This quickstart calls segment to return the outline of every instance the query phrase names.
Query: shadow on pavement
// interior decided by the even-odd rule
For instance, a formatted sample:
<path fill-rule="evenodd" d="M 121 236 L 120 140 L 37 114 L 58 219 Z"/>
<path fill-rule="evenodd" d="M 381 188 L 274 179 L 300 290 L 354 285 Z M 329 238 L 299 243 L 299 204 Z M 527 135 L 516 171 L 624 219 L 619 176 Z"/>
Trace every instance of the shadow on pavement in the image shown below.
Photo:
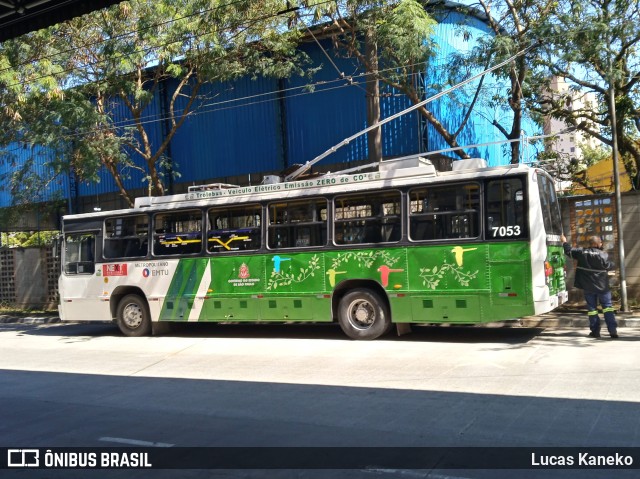
<path fill-rule="evenodd" d="M 0 370 L 0 443 L 10 447 L 121 447 L 124 440 L 166 444 L 178 447 L 210 446 L 223 447 L 390 447 L 434 446 L 441 447 L 483 446 L 500 447 L 640 447 L 638 402 L 468 393 L 446 391 L 390 389 L 175 378 L 131 377 L 7 370 Z M 335 472 L 299 470 L 244 471 L 222 470 L 192 471 L 90 471 L 22 471 L 10 477 L 45 477 L 49 478 L 92 477 L 129 478 L 183 477 L 214 478 L 221 477 L 290 478 L 351 477 L 524 478 L 566 478 L 637 477 L 637 470 L 543 470 L 468 470 L 452 472 L 435 468 L 429 471 L 376 469 Z"/>

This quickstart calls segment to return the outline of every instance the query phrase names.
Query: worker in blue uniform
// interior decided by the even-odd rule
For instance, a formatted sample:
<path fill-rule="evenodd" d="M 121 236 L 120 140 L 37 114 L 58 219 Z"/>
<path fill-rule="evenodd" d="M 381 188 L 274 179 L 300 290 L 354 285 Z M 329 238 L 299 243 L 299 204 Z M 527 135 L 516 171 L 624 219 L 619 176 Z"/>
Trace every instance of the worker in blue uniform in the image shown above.
<path fill-rule="evenodd" d="M 590 337 L 599 338 L 601 326 L 597 305 L 600 303 L 608 331 L 612 339 L 618 338 L 615 310 L 612 305 L 608 271 L 615 269 L 613 263 L 609 261 L 607 253 L 602 250 L 602 239 L 596 235 L 589 238 L 589 246 L 585 248 L 573 248 L 566 242 L 566 237 L 562 234 L 561 239 L 565 254 L 577 261 L 574 286 L 583 290 L 585 300 L 587 305 L 590 328 Z"/>

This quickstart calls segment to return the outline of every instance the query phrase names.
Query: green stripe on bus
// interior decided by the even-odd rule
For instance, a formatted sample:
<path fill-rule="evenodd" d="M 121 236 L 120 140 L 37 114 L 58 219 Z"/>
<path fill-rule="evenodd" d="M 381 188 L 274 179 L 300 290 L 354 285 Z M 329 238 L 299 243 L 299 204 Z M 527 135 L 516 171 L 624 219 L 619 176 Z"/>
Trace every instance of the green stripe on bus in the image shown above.
<path fill-rule="evenodd" d="M 178 264 L 165 298 L 160 316 L 161 320 L 187 320 L 192 307 L 195 296 L 207 266 L 208 262 L 201 259 L 181 259 Z"/>

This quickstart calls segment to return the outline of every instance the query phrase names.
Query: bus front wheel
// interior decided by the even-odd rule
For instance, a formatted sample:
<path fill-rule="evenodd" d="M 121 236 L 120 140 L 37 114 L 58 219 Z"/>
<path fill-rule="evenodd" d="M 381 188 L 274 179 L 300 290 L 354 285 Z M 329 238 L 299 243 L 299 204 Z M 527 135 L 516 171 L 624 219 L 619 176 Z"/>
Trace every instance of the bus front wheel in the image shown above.
<path fill-rule="evenodd" d="M 120 330 L 125 336 L 136 337 L 145 336 L 151 334 L 151 327 L 150 314 L 146 302 L 139 296 L 135 294 L 131 294 L 126 296 L 119 302 L 117 310 L 117 323 Z"/>
<path fill-rule="evenodd" d="M 338 320 L 341 327 L 345 334 L 352 339 L 367 340 L 373 340 L 383 335 L 388 332 L 391 326 L 390 316 L 386 306 L 381 300 L 377 294 L 367 289 L 356 289 L 346 294 L 340 301 L 338 309 Z"/>

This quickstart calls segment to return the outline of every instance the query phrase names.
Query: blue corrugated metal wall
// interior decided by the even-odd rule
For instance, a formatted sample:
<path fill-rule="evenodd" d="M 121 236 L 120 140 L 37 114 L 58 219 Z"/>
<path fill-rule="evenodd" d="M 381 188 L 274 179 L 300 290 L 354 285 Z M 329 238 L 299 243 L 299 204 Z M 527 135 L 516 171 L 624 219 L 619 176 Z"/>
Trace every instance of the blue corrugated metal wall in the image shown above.
<path fill-rule="evenodd" d="M 276 93 L 278 84 L 277 80 L 265 78 L 253 79 L 246 77 L 235 81 L 205 85 L 201 90 L 201 94 L 206 95 L 208 99 L 185 123 L 177 133 L 172 142 L 172 157 L 181 176 L 177 181 L 182 182 L 198 182 L 210 178 L 232 176 L 279 169 L 283 167 L 278 98 Z M 168 91 L 172 91 L 176 88 L 171 85 Z"/>
<path fill-rule="evenodd" d="M 327 42 L 323 42 L 324 50 L 330 52 L 339 72 L 333 67 L 315 43 L 305 45 L 303 49 L 311 59 L 310 67 L 324 66 L 314 77 L 311 82 L 318 84 L 312 93 L 301 88 L 310 83 L 308 79 L 295 78 L 287 81 L 286 106 L 287 141 L 290 163 L 304 163 L 312 159 L 345 138 L 366 127 L 365 93 L 362 86 L 351 85 L 348 81 L 340 79 L 340 71 L 349 76 L 357 76 L 359 72 L 355 60 L 335 57 Z M 361 137 L 331 156 L 331 163 L 346 162 L 366 158 L 366 138 Z M 362 83 L 360 78 L 354 79 Z"/>
<path fill-rule="evenodd" d="M 161 119 L 160 97 L 156 95 L 151 103 L 141 114 L 147 134 L 153 145 L 161 144 L 163 137 Z M 103 167 L 99 172 L 99 182 L 83 182 L 78 185 L 79 196 L 94 196 L 119 191 L 110 173 Z M 130 110 L 125 105 L 123 101 L 118 99 L 112 99 L 108 107 L 115 126 L 121 130 L 125 128 L 133 126 Z M 123 183 L 126 189 L 134 189 L 148 186 L 143 174 L 139 169 L 122 167 L 120 171 L 123 178 Z M 142 164 L 142 159 L 131 150 L 128 150 L 129 157 L 137 164 Z M 136 138 L 140 137 L 136 133 Z"/>
<path fill-rule="evenodd" d="M 171 142 L 171 157 L 174 170 L 181 176 L 175 182 L 196 183 L 213 178 L 280 170 L 292 164 L 309 161 L 346 138 L 366 128 L 366 102 L 363 72 L 355 60 L 337 57 L 327 41 L 322 46 L 338 67 L 339 73 L 314 42 L 302 46 L 311 59 L 310 67 L 323 66 L 312 78 L 292 78 L 284 81 L 262 78 L 256 79 L 244 78 L 231 82 L 206 85 L 202 91 L 208 98 L 204 105 L 190 116 Z M 448 146 L 431 126 L 425 126 L 415 111 L 384 126 L 382 130 L 383 156 L 393 157 L 443 149 Z M 487 27 L 479 20 L 449 10 L 442 18 L 436 29 L 435 40 L 439 47 L 436 61 L 425 74 L 427 87 L 438 80 L 438 64 L 446 64 L 452 54 L 471 48 L 476 38 L 487 33 Z M 496 115 L 504 115 L 504 111 L 495 112 L 488 105 L 478 104 L 467 126 L 457 138 L 461 145 L 503 140 L 491 122 Z M 444 97 L 427 105 L 447 128 L 456 130 L 464 111 L 456 101 L 466 102 L 470 98 L 458 93 L 456 97 Z M 143 114 L 146 128 L 155 149 L 163 140 L 163 98 L 161 90 Z M 325 159 L 323 163 L 346 163 L 367 159 L 367 138 L 363 135 Z M 385 118 L 410 106 L 410 102 L 405 96 L 395 95 L 381 84 L 381 90 L 386 93 L 381 99 L 381 117 Z M 108 172 L 102 170 L 99 183 L 79 184 L 79 195 L 91 196 L 118 191 Z M 473 156 L 485 158 L 491 165 L 508 163 L 503 146 L 497 145 L 470 151 Z M 129 189 L 144 187 L 148 185 L 140 171 L 130 168 L 123 171 L 125 187 Z M 111 105 L 114 122 L 121 127 L 132 124 L 129 112 L 121 102 L 115 100 Z M 63 178 L 46 192 L 49 196 L 56 187 L 66 197 L 69 191 L 67 179 Z M 6 191 L 0 189 L 0 206 L 10 206 L 11 199 Z M 164 85 L 169 97 L 177 87 L 174 79 Z M 463 22 L 472 36 L 462 36 L 460 28 Z M 41 155 L 38 165 L 44 172 L 46 155 Z M 303 87 L 311 82 L 316 86 L 312 93 Z M 485 88 L 491 88 L 494 79 L 486 78 Z M 353 79 L 353 84 L 340 77 L 340 72 Z M 132 160 L 141 163 L 142 159 L 131 151 Z M 0 166 L 0 174 L 9 167 L 3 162 Z M 535 134 L 532 124 L 528 125 L 528 134 Z M 14 161 L 24 161 L 24 157 L 17 155 Z M 435 93 L 427 88 L 427 95 Z"/>
<path fill-rule="evenodd" d="M 286 105 L 287 143 L 291 163 L 304 163 L 316 157 L 346 138 L 366 128 L 366 88 L 363 68 L 353 59 L 340 58 L 331 47 L 330 42 L 322 41 L 322 49 L 313 43 L 304 46 L 304 50 L 311 59 L 311 67 L 323 67 L 312 79 L 297 78 L 287 81 Z M 383 153 L 385 157 L 406 155 L 418 152 L 420 147 L 418 123 L 416 113 L 411 113 L 389 123 L 382 128 L 382 137 Z M 364 134 L 325 159 L 319 164 L 348 163 L 353 161 L 366 160 L 368 156 L 367 138 Z M 381 118 L 385 118 L 409 106 L 410 102 L 407 98 L 392 95 L 381 98 Z M 311 94 L 302 87 L 310 83 L 317 85 Z M 326 57 L 325 52 L 331 56 L 334 67 Z M 341 79 L 341 72 L 349 79 Z M 380 90 L 385 91 L 382 85 Z"/>
<path fill-rule="evenodd" d="M 435 89 L 429 87 L 434 84 L 446 84 L 445 78 L 439 74 L 438 66 L 447 64 L 455 54 L 471 50 L 479 38 L 491 33 L 483 21 L 451 10 L 441 17 L 433 39 L 438 46 L 437 58 L 431 70 L 427 72 L 425 84 L 427 97 L 442 92 L 442 87 Z M 462 130 L 457 138 L 458 145 L 472 145 L 506 140 L 493 124 L 494 119 L 504 126 L 510 126 L 514 115 L 507 105 L 497 107 L 486 101 L 477 102 L 467 124 Z M 427 104 L 427 108 L 433 113 L 450 132 L 457 130 L 465 114 L 467 105 L 471 102 L 475 87 L 479 84 L 478 80 L 461 89 Z M 477 147 L 465 151 L 473 157 L 485 159 L 490 166 L 506 165 L 510 163 L 510 153 L 507 143 Z M 425 131 L 426 151 L 436 151 L 450 147 L 443 139 L 430 124 Z M 495 76 L 485 75 L 482 87 L 485 96 L 490 98 L 497 89 L 500 83 Z M 539 129 L 533 121 L 526 119 L 522 122 L 525 135 L 531 136 L 539 133 Z M 450 152 L 446 155 L 456 159 L 460 157 Z M 465 24 L 464 34 L 459 26 Z M 459 78 L 460 83 L 465 78 Z"/>
<path fill-rule="evenodd" d="M 64 174 L 56 175 L 49 165 L 55 158 L 55 153 L 48 149 L 41 147 L 18 142 L 8 145 L 0 156 L 0 207 L 12 206 L 13 202 L 10 190 L 11 177 L 22 168 L 28 168 L 27 174 L 38 178 L 37 182 L 30 185 L 32 190 L 25 193 L 36 202 L 47 201 L 67 197 L 68 187 L 68 177 Z"/>

